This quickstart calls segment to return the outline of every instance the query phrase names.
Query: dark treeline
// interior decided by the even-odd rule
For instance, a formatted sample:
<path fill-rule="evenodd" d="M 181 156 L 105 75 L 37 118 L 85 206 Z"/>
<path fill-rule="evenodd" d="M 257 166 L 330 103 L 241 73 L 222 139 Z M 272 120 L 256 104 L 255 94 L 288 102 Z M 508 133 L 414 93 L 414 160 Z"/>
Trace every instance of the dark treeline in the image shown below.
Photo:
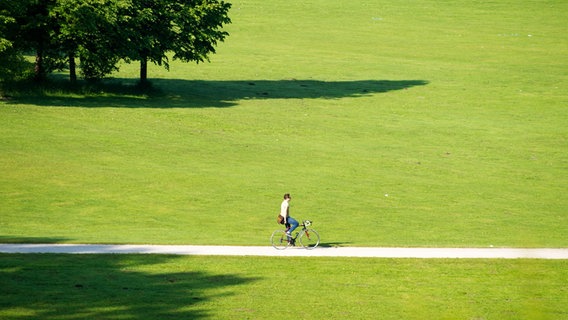
<path fill-rule="evenodd" d="M 192 61 L 201 62 L 208 60 L 208 55 L 214 53 L 217 43 L 224 40 L 228 33 L 222 29 L 224 25 L 230 23 L 228 12 L 231 5 L 220 0 L 17 0 L 0 0 L 0 81 L 20 76 L 26 73 L 25 55 L 35 55 L 35 61 L 32 75 L 35 80 L 42 81 L 50 72 L 68 70 L 70 81 L 77 81 L 77 69 L 86 80 L 96 80 L 104 77 L 117 69 L 117 65 L 120 60 L 131 62 L 140 61 L 140 82 L 147 82 L 147 66 L 149 62 L 169 68 L 169 57 L 186 62 Z"/>

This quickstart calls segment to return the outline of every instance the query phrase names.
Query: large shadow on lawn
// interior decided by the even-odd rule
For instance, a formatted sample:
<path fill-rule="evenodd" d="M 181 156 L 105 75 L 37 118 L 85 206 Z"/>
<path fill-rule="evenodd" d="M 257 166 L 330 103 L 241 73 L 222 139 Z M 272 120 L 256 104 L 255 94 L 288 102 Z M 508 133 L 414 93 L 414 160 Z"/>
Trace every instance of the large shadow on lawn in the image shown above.
<path fill-rule="evenodd" d="M 408 89 L 413 87 L 426 85 L 428 81 L 420 80 L 367 80 L 345 81 L 297 80 L 194 80 L 156 79 L 152 80 L 152 87 L 142 90 L 134 84 L 132 79 L 111 79 L 97 85 L 84 87 L 80 86 L 70 87 L 68 82 L 62 81 L 54 81 L 50 86 L 39 92 L 24 94 L 17 98 L 9 99 L 7 103 L 49 106 L 94 107 L 151 108 L 200 108 L 215 107 L 220 108 L 238 105 L 239 101 L 254 99 L 333 99 L 362 97 L 385 92 Z"/>
<path fill-rule="evenodd" d="M 65 243 L 71 240 L 67 238 L 45 237 L 32 237 L 10 236 L 4 236 L 0 235 L 0 243 L 18 244 L 23 243 L 46 243 L 50 244 L 57 243 Z"/>
<path fill-rule="evenodd" d="M 216 274 L 200 271 L 199 262 L 176 256 L 150 255 L 106 255 L 0 254 L 0 284 L 2 284 L 2 299 L 0 299 L 0 317 L 35 319 L 203 319 L 212 317 L 200 304 L 204 302 L 223 299 L 233 294 L 232 288 L 258 279 L 244 277 L 229 273 Z M 166 268 L 177 272 L 163 272 Z"/>

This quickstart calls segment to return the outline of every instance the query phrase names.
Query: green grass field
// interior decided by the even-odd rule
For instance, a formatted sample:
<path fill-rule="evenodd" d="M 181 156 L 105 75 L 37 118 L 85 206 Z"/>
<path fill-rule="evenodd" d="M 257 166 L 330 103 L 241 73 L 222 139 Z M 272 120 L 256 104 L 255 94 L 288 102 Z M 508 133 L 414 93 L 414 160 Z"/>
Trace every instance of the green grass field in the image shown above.
<path fill-rule="evenodd" d="M 477 3 L 465 2 L 413 1 L 379 4 L 374 1 L 293 3 L 238 1 L 232 5 L 230 35 L 209 64 L 172 64 L 171 73 L 155 67 L 150 72 L 156 92 L 147 96 L 129 88 L 136 80 L 137 65 L 125 65 L 105 89 L 74 93 L 60 84 L 51 90 L 17 93 L 0 107 L 0 189 L 2 241 L 54 240 L 68 242 L 215 244 L 266 244 L 282 194 L 289 191 L 294 196 L 292 215 L 313 220 L 326 242 L 347 245 L 380 246 L 487 246 L 566 247 L 567 172 L 567 84 L 565 56 L 568 52 L 565 24 L 568 4 L 562 1 Z"/>
<path fill-rule="evenodd" d="M 36 242 L 267 245 L 283 193 L 292 193 L 292 216 L 312 219 L 324 245 L 352 246 L 497 247 L 567 247 L 568 123 L 567 103 L 568 1 L 327 1 L 293 2 L 237 0 L 230 12 L 229 37 L 207 65 L 172 63 L 171 71 L 150 68 L 154 91 L 145 95 L 134 90 L 138 65 L 126 65 L 100 88 L 71 89 L 57 76 L 50 88 L 8 93 L 12 98 L 0 102 L 0 242 Z M 532 260 L 458 260 L 108 256 L 0 255 L 0 318 L 17 319 L 142 318 L 285 319 L 568 319 L 567 262 Z M 295 278 L 289 295 L 282 295 L 286 276 Z M 285 301 L 297 311 L 286 315 Z"/>
<path fill-rule="evenodd" d="M 566 319 L 568 262 L 564 260 L 556 261 L 535 260 L 353 259 L 331 258 L 249 258 L 227 257 L 183 257 L 155 255 L 0 255 L 0 282 L 3 286 L 3 296 L 0 300 L 0 317 L 9 319 L 292 319 Z"/>

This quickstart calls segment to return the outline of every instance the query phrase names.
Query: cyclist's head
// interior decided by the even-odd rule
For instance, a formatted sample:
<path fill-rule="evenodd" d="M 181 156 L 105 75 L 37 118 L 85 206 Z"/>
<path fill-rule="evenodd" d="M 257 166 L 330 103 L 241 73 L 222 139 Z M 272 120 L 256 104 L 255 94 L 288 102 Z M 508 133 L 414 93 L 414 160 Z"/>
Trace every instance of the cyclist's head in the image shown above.
<path fill-rule="evenodd" d="M 285 193 L 287 194 L 284 194 L 284 199 L 291 199 L 291 197 L 289 193 Z"/>

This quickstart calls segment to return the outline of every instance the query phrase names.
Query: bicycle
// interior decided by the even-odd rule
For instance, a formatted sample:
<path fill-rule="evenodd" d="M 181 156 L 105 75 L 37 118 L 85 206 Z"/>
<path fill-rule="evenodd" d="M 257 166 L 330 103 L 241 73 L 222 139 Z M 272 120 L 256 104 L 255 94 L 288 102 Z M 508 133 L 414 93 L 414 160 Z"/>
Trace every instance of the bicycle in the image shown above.
<path fill-rule="evenodd" d="M 295 246 L 297 238 L 302 247 L 306 249 L 313 249 L 318 246 L 320 241 L 320 237 L 318 233 L 313 229 L 308 228 L 313 223 L 309 220 L 304 220 L 300 226 L 301 230 L 295 233 L 295 236 L 287 235 L 286 231 L 290 228 L 288 226 L 286 230 L 277 230 L 272 233 L 271 239 L 271 243 L 273 247 L 279 250 L 283 250 L 291 246 Z"/>

